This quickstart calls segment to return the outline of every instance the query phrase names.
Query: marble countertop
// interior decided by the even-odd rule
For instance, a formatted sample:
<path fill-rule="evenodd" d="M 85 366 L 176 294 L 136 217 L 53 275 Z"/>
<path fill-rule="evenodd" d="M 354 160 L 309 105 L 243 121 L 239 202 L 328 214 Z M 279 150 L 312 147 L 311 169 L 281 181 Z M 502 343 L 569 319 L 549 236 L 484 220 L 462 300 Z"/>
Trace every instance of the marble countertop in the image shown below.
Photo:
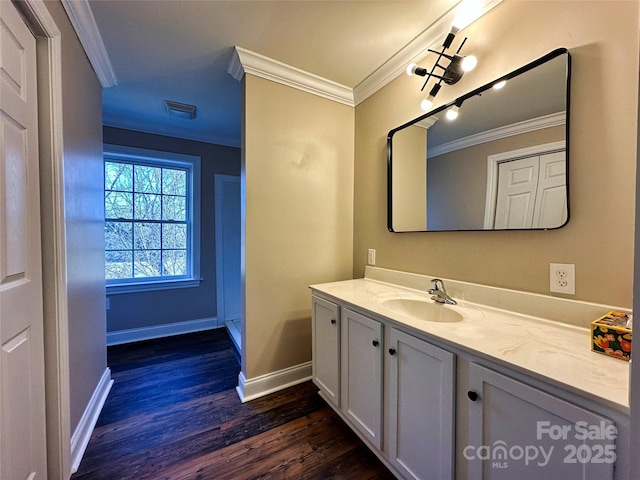
<path fill-rule="evenodd" d="M 423 291 L 366 278 L 314 285 L 310 285 L 311 289 L 344 303 L 366 310 L 432 339 L 436 344 L 449 345 L 517 370 L 625 413 L 629 413 L 629 362 L 591 352 L 590 329 L 512 312 L 465 301 L 459 301 L 457 306 L 434 305 L 440 308 L 451 309 L 463 315 L 464 321 L 444 323 L 421 320 L 392 311 L 382 305 L 384 300 L 395 297 L 430 300 L 430 295 Z"/>

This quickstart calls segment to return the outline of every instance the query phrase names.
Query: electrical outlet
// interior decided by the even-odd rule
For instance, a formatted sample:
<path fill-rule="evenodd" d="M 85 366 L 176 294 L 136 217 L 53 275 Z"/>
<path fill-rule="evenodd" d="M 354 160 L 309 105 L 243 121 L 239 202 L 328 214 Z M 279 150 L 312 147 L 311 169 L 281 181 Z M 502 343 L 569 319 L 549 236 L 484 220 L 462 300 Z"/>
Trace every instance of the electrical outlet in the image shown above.
<path fill-rule="evenodd" d="M 553 292 L 575 295 L 575 264 L 562 264 L 550 263 L 550 291 Z"/>
<path fill-rule="evenodd" d="M 375 266 L 376 260 L 376 250 L 374 249 L 368 249 L 368 264 L 372 266 Z"/>

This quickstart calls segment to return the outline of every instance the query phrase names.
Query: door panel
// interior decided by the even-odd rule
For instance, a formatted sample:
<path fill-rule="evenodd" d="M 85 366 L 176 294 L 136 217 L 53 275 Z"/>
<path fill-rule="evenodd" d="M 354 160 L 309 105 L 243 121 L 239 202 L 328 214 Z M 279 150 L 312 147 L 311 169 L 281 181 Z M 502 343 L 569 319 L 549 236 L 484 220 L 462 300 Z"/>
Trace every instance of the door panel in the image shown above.
<path fill-rule="evenodd" d="M 444 480 L 453 478 L 454 434 L 454 399 L 455 355 L 396 329 L 391 329 L 390 338 L 390 346 L 396 353 L 390 357 L 389 436 L 389 458 L 407 479 L 423 479 Z"/>
<path fill-rule="evenodd" d="M 11 2 L 0 1 L 0 242 L 0 478 L 23 480 L 46 477 L 44 394 L 43 328 L 37 129 L 36 41 Z"/>
<path fill-rule="evenodd" d="M 340 407 L 340 321 L 339 308 L 336 304 L 314 296 L 312 302 L 312 308 L 313 338 L 312 342 L 313 358 L 313 381 L 321 390 L 327 398 L 337 406 Z"/>
<path fill-rule="evenodd" d="M 543 155 L 540 156 L 540 169 L 537 195 L 534 212 L 532 228 L 545 228 L 563 225 L 566 221 L 567 217 L 566 186 L 566 152 L 562 151 Z"/>
<path fill-rule="evenodd" d="M 343 411 L 361 433 L 378 449 L 382 446 L 382 323 L 351 311 L 344 308 L 341 317 L 346 348 L 342 350 L 347 352 L 343 360 L 343 375 L 346 381 L 346 386 L 343 390 Z"/>
<path fill-rule="evenodd" d="M 567 219 L 566 150 L 553 152 L 500 162 L 498 166 L 498 183 L 496 199 L 495 229 L 504 229 L 554 228 L 564 225 Z"/>
<path fill-rule="evenodd" d="M 470 365 L 470 388 L 478 396 L 473 402 L 468 400 L 470 441 L 462 453 L 469 463 L 470 478 L 481 480 L 536 480 L 550 478 L 567 480 L 612 479 L 615 459 L 615 445 L 613 440 L 586 438 L 585 432 L 594 428 L 603 433 L 614 427 L 612 422 L 608 419 L 527 385 L 475 364 Z M 526 450 L 526 456 L 519 453 Z"/>
<path fill-rule="evenodd" d="M 530 228 L 532 222 L 538 181 L 538 172 L 539 166 L 538 157 L 531 157 L 516 161 L 504 162 L 499 165 L 497 203 L 496 208 L 495 229 L 509 229 Z"/>

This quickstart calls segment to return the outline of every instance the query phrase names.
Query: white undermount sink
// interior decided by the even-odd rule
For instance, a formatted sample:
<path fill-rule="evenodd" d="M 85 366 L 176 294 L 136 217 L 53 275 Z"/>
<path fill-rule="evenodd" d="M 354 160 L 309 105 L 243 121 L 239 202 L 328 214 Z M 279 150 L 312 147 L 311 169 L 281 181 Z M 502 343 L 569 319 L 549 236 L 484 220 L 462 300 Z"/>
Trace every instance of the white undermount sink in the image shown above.
<path fill-rule="evenodd" d="M 438 304 L 431 300 L 414 297 L 400 297 L 398 298 L 380 298 L 379 301 L 380 306 L 394 313 L 417 319 L 431 322 L 448 323 L 460 322 L 464 319 L 463 315 L 447 306 Z"/>

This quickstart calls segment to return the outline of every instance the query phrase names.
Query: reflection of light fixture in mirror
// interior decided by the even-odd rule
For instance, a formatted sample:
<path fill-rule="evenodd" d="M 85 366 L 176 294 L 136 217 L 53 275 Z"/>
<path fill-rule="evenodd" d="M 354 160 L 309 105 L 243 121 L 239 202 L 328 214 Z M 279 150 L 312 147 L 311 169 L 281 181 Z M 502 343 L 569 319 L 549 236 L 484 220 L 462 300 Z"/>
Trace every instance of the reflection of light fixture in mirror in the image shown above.
<path fill-rule="evenodd" d="M 431 77 L 438 79 L 438 81 L 432 88 L 429 94 L 421 103 L 422 110 L 428 110 L 433 106 L 433 102 L 443 82 L 449 85 L 452 85 L 458 82 L 466 72 L 473 70 L 477 64 L 477 58 L 474 56 L 463 56 L 459 54 L 467 38 L 464 38 L 454 55 L 449 55 L 445 53 L 452 43 L 460 28 L 454 24 L 444 41 L 440 52 L 430 49 L 428 51 L 439 55 L 430 71 L 413 63 L 408 66 L 406 70 L 409 76 L 417 75 L 427 77 L 421 89 L 424 90 Z M 444 66 L 439 63 L 444 59 L 450 60 L 448 65 Z M 441 74 L 434 73 L 437 67 L 442 70 Z"/>
<path fill-rule="evenodd" d="M 497 90 L 501 89 L 502 88 L 506 85 L 506 80 L 502 80 L 493 85 L 493 88 Z"/>
<path fill-rule="evenodd" d="M 457 105 L 453 105 L 446 113 L 446 118 L 449 120 L 454 120 L 458 117 L 459 113 L 459 106 Z"/>

